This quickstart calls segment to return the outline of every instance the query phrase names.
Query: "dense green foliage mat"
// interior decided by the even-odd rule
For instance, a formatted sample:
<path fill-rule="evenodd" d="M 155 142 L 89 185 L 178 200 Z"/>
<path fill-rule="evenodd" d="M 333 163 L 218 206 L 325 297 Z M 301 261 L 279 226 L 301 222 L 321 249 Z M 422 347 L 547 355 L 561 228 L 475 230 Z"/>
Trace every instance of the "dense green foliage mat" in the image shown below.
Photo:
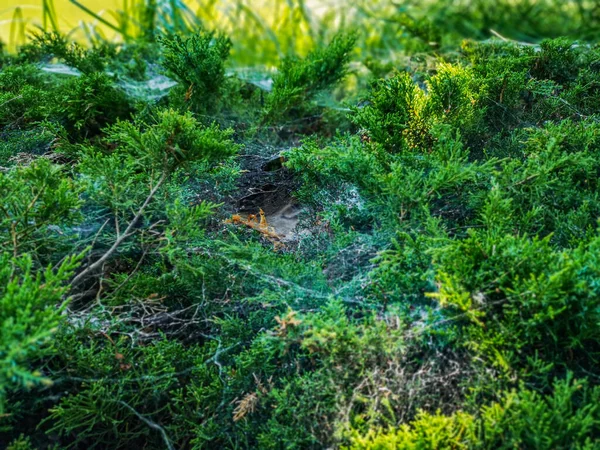
<path fill-rule="evenodd" d="M 339 34 L 307 55 L 284 57 L 276 72 L 250 74 L 227 68 L 232 42 L 223 34 L 200 30 L 191 35 L 167 35 L 122 45 L 100 44 L 86 49 L 55 33 L 40 33 L 16 53 L 0 58 L 0 442 L 11 449 L 114 448 L 409 449 L 442 448 L 600 448 L 600 233 L 600 48 L 560 38 L 530 45 L 499 40 L 467 41 L 434 54 L 421 49 L 397 63 L 378 62 L 355 53 L 356 34 Z"/>

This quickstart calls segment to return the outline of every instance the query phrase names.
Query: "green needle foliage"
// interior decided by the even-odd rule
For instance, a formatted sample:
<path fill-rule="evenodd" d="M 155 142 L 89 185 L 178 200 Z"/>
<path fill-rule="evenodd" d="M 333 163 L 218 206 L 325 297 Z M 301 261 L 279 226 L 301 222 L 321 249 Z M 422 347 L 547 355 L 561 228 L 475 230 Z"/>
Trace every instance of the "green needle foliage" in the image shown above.
<path fill-rule="evenodd" d="M 170 75 L 182 84 L 181 88 L 187 92 L 185 101 L 190 101 L 193 108 L 201 112 L 213 112 L 223 92 L 223 86 L 225 79 L 225 63 L 229 55 L 232 44 L 228 37 L 212 32 L 201 31 L 189 37 L 182 37 L 178 35 L 162 39 L 161 43 L 164 48 L 164 66 Z"/>
<path fill-rule="evenodd" d="M 44 159 L 40 159 L 27 167 L 17 167 L 6 173 L 0 174 L 0 192 L 3 198 L 2 213 L 0 220 L 1 235 L 0 248 L 3 252 L 9 252 L 14 255 L 28 254 L 47 255 L 56 250 L 55 246 L 62 240 L 58 227 L 71 225 L 77 220 L 81 202 L 78 195 L 82 190 L 77 184 L 65 177 L 62 167 L 55 165 Z M 56 233 L 48 233 L 47 227 L 57 227 Z"/>
<path fill-rule="evenodd" d="M 50 60 L 54 58 L 64 63 L 85 73 L 92 73 L 104 70 L 104 64 L 107 56 L 114 56 L 114 48 L 107 44 L 98 46 L 90 49 L 86 49 L 80 45 L 70 41 L 59 33 L 55 31 L 46 33 L 38 32 L 34 32 L 31 37 L 30 42 L 19 49 L 20 61 L 37 62 L 41 60 Z"/>
<path fill-rule="evenodd" d="M 594 424 L 598 419 L 598 411 L 597 404 L 599 392 L 597 388 L 590 389 L 587 383 L 569 378 L 555 384 L 553 395 L 544 399 L 536 393 L 524 388 L 506 393 L 500 401 L 484 408 L 480 417 L 474 417 L 461 411 L 449 417 L 438 414 L 420 413 L 414 422 L 391 433 L 373 429 L 365 436 L 356 435 L 348 449 L 412 449 L 416 448 L 505 449 L 518 447 L 531 448 L 595 448 L 595 440 L 593 436 Z M 582 405 L 576 411 L 571 407 L 575 403 Z"/>
<path fill-rule="evenodd" d="M 5 413 L 6 392 L 22 389 L 28 390 L 37 385 L 42 385 L 52 383 L 38 370 L 32 369 L 28 362 L 53 352 L 53 336 L 62 320 L 66 305 L 65 295 L 69 289 L 68 281 L 78 264 L 80 258 L 74 257 L 66 259 L 55 269 L 49 266 L 44 270 L 36 270 L 30 255 L 15 257 L 5 253 L 0 258 L 0 301 L 1 311 L 0 315 L 2 344 L 0 344 L 0 413 Z"/>
<path fill-rule="evenodd" d="M 264 116 L 266 121 L 271 121 L 284 119 L 304 108 L 308 107 L 316 95 L 325 90 L 333 87 L 347 75 L 347 68 L 357 37 L 353 34 L 337 34 L 326 47 L 320 48 L 312 52 L 305 58 L 289 57 L 284 59 L 273 81 L 272 91 L 267 100 Z"/>
<path fill-rule="evenodd" d="M 303 44 L 278 39 L 278 28 L 254 14 L 251 24 L 266 34 L 259 40 L 238 43 L 221 32 L 187 31 L 193 18 L 182 9 L 173 22 L 157 15 L 167 6 L 151 1 L 138 17 L 157 25 L 155 33 L 141 33 L 121 15 L 118 29 L 127 34 L 127 45 L 99 43 L 86 48 L 57 33 L 40 33 L 0 62 L 0 442 L 13 449 L 85 448 L 438 449 L 594 449 L 600 446 L 600 233 L 600 155 L 600 51 L 596 46 L 561 38 L 527 44 L 500 39 L 457 43 L 458 36 L 487 37 L 486 2 L 429 4 L 429 17 L 410 4 L 401 9 L 363 4 L 360 34 L 317 32 L 296 35 Z M 234 67 L 243 48 L 256 50 L 258 61 L 274 61 L 271 51 L 282 55 L 275 71 Z M 301 3 L 287 2 L 285 24 L 318 22 Z M 377 14 L 387 18 L 380 34 L 369 32 Z M 530 26 L 531 36 L 552 34 L 537 21 Z M 457 11 L 470 13 L 472 28 L 466 31 Z M 519 7 L 494 6 L 510 19 Z M 203 18 L 208 23 L 217 10 L 207 6 Z M 556 5 L 548 0 L 545 12 L 555 14 Z"/>

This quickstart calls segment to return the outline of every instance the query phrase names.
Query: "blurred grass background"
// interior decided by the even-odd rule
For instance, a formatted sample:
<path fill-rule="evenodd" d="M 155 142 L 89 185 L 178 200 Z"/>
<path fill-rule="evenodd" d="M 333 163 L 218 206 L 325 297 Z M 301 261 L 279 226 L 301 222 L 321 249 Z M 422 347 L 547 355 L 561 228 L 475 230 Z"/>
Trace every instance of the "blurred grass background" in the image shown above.
<path fill-rule="evenodd" d="M 162 33 L 185 33 L 202 26 L 227 32 L 235 44 L 233 62 L 242 65 L 268 64 L 289 53 L 304 53 L 318 43 L 328 39 L 340 28 L 356 28 L 361 35 L 357 52 L 384 60 L 391 58 L 397 53 L 432 52 L 465 38 L 484 39 L 494 35 L 525 42 L 536 42 L 547 37 L 566 36 L 587 41 L 596 41 L 600 35 L 600 0 L 306 0 L 26 0 L 3 0 L 0 10 L 0 37 L 11 51 L 25 42 L 30 31 L 36 28 L 61 31 L 80 41 L 94 42 L 104 40 L 125 42 Z"/>

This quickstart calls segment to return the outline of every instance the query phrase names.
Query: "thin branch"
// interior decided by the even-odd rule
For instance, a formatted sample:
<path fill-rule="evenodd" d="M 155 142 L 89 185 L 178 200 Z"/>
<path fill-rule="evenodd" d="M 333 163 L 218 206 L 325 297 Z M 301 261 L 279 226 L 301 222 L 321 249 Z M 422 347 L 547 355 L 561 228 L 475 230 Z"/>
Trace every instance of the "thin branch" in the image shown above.
<path fill-rule="evenodd" d="M 161 434 L 166 446 L 170 450 L 174 450 L 173 444 L 171 442 L 164 428 L 152 421 L 147 418 L 138 412 L 132 407 L 123 401 L 118 401 L 118 403 L 124 406 L 134 414 L 142 421 L 151 428 L 159 431 Z"/>
<path fill-rule="evenodd" d="M 71 284 L 73 287 L 82 282 L 86 276 L 100 268 L 116 251 L 125 240 L 134 233 L 134 228 L 158 190 L 167 178 L 169 173 L 165 171 L 154 187 L 153 187 L 148 196 L 136 214 L 123 233 L 117 236 L 117 238 L 108 251 L 99 259 L 77 275 L 73 280 Z"/>

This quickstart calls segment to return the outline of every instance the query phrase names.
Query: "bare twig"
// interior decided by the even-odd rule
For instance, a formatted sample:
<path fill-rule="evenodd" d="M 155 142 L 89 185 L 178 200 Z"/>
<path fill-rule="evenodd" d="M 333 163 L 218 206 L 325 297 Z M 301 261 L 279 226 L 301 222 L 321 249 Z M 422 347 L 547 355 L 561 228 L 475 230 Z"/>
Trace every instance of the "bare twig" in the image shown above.
<path fill-rule="evenodd" d="M 160 187 L 168 177 L 168 173 L 166 170 L 152 189 L 144 202 L 136 214 L 123 233 L 118 235 L 117 238 L 113 244 L 103 256 L 95 262 L 91 264 L 73 279 L 71 285 L 76 286 L 80 283 L 91 273 L 92 273 L 101 267 L 116 251 L 123 242 L 134 233 L 134 228 L 146 209 Z"/>

